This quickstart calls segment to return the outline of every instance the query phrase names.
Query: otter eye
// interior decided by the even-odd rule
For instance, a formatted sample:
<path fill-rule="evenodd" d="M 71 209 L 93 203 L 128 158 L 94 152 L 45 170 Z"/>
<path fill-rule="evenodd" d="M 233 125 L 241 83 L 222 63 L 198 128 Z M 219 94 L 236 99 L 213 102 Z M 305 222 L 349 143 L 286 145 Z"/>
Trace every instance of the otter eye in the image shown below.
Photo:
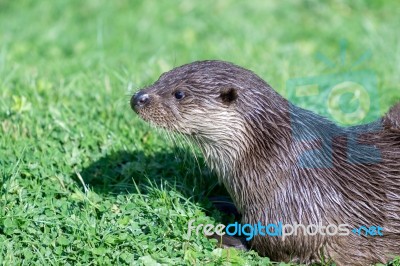
<path fill-rule="evenodd" d="M 180 91 L 176 91 L 174 94 L 175 98 L 179 100 L 184 98 L 185 95 L 184 92 Z"/>

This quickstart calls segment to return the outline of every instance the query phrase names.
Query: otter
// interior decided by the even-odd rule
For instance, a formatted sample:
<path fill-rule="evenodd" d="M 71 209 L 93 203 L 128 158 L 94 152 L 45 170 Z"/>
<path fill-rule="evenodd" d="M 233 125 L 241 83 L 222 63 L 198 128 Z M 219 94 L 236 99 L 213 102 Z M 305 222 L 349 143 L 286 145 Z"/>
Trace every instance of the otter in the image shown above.
<path fill-rule="evenodd" d="M 203 154 L 207 165 L 216 172 L 219 180 L 226 188 L 242 216 L 242 224 L 295 224 L 324 226 L 345 224 L 350 232 L 343 235 L 328 230 L 315 234 L 312 229 L 309 234 L 301 227 L 298 234 L 283 237 L 256 235 L 249 243 L 251 248 L 275 261 L 306 263 L 333 261 L 338 265 L 366 265 L 380 262 L 385 264 L 400 253 L 400 105 L 394 106 L 386 115 L 374 122 L 358 126 L 342 127 L 319 115 L 294 105 L 273 90 L 269 84 L 252 72 L 228 62 L 209 60 L 183 65 L 161 75 L 155 83 L 131 96 L 131 107 L 143 119 L 158 127 L 185 135 L 199 147 Z M 367 237 L 360 228 L 375 229 Z"/>

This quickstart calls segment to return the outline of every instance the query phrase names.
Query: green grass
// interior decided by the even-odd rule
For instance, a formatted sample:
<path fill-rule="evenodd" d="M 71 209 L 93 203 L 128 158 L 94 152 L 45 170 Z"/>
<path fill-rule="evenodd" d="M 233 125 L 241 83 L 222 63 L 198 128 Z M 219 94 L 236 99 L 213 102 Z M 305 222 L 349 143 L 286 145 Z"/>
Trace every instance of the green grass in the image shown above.
<path fill-rule="evenodd" d="M 254 252 L 215 249 L 215 244 L 202 236 L 185 238 L 188 220 L 196 218 L 198 222 L 219 223 L 226 219 L 211 206 L 206 197 L 224 192 L 216 183 L 214 175 L 207 170 L 200 155 L 197 162 L 187 150 L 175 148 L 170 141 L 138 119 L 129 108 L 129 98 L 132 92 L 155 81 L 161 73 L 181 64 L 203 59 L 218 59 L 230 61 L 253 70 L 265 79 L 280 93 L 287 97 L 286 83 L 291 79 L 346 72 L 367 51 L 372 56 L 353 69 L 372 71 L 377 78 L 379 112 L 383 113 L 400 98 L 400 37 L 398 26 L 400 22 L 398 1 L 333 1 L 323 5 L 321 1 L 251 1 L 244 3 L 225 0 L 215 1 L 95 1 L 38 1 L 28 0 L 14 1 L 0 0 L 0 262 L 4 265 L 18 265 L 141 264 L 145 265 L 170 264 L 203 264 L 216 265 L 243 264 L 268 265 L 269 259 L 260 257 Z M 304 102 L 304 106 L 321 113 L 327 112 L 326 102 Z M 346 64 L 340 64 L 340 42 L 347 40 Z M 337 64 L 329 67 L 317 55 L 323 54 Z"/>

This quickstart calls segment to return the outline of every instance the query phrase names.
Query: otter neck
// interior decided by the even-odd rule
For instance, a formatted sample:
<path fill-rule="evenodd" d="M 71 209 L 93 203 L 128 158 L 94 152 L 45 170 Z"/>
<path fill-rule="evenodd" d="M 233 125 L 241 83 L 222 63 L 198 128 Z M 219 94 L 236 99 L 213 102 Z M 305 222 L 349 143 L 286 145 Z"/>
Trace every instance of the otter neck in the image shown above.
<path fill-rule="evenodd" d="M 285 109 L 281 112 L 269 113 L 255 112 L 246 114 L 240 124 L 244 126 L 236 127 L 235 130 L 226 130 L 223 135 L 223 138 L 214 139 L 204 136 L 198 141 L 208 166 L 217 174 L 220 183 L 223 183 L 233 199 L 237 208 L 244 211 L 247 206 L 256 204 L 256 202 L 247 202 L 246 199 L 260 199 L 260 204 L 266 200 L 256 195 L 251 195 L 262 189 L 269 190 L 270 185 L 275 182 L 274 175 L 278 170 L 283 173 L 289 169 L 277 169 L 281 167 L 281 160 L 290 149 L 291 130 L 288 113 Z M 279 107 L 274 110 L 282 110 L 282 106 Z M 216 136 L 211 134 L 208 136 Z M 284 158 L 287 160 L 291 158 Z"/>
<path fill-rule="evenodd" d="M 234 201 L 237 208 L 242 212 L 248 212 L 253 208 L 259 209 L 268 208 L 277 208 L 277 198 L 284 202 L 294 202 L 289 205 L 296 209 L 297 199 L 293 195 L 297 195 L 305 201 L 310 201 L 307 197 L 302 195 L 302 188 L 314 184 L 314 194 L 323 196 L 323 191 L 327 190 L 336 198 L 338 193 L 329 184 L 330 180 L 326 180 L 327 184 L 318 182 L 318 176 L 312 176 L 318 171 L 311 171 L 304 175 L 306 167 L 328 167 L 331 151 L 332 133 L 338 134 L 345 133 L 346 130 L 323 118 L 318 115 L 285 102 L 286 108 L 279 107 L 260 112 L 249 113 L 245 120 L 245 127 L 226 138 L 218 141 L 203 141 L 201 147 L 208 165 L 217 173 L 220 182 L 224 184 Z M 323 147 L 319 152 L 310 157 L 304 151 L 322 143 Z M 308 163 L 311 165 L 302 166 L 301 163 Z M 295 194 L 290 194 L 285 191 L 290 191 Z M 320 217 L 316 212 L 314 217 Z"/>

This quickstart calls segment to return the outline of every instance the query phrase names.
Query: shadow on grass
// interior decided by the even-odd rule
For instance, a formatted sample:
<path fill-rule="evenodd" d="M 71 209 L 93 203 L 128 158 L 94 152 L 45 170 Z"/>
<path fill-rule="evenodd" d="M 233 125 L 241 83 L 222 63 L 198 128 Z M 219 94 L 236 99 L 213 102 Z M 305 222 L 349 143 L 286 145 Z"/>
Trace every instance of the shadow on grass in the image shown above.
<path fill-rule="evenodd" d="M 185 197 L 196 203 L 199 203 L 208 213 L 212 213 L 216 208 L 237 220 L 241 217 L 235 208 L 229 195 L 223 186 L 218 185 L 217 177 L 208 170 L 201 158 L 196 158 L 180 148 L 176 148 L 169 152 L 159 152 L 148 155 L 141 151 L 128 152 L 124 151 L 115 152 L 101 158 L 82 170 L 80 173 L 84 182 L 90 189 L 99 194 L 115 194 L 138 193 L 137 187 L 142 194 L 147 194 L 149 186 L 160 188 L 175 189 Z M 81 182 L 75 177 L 73 178 L 78 182 Z"/>

